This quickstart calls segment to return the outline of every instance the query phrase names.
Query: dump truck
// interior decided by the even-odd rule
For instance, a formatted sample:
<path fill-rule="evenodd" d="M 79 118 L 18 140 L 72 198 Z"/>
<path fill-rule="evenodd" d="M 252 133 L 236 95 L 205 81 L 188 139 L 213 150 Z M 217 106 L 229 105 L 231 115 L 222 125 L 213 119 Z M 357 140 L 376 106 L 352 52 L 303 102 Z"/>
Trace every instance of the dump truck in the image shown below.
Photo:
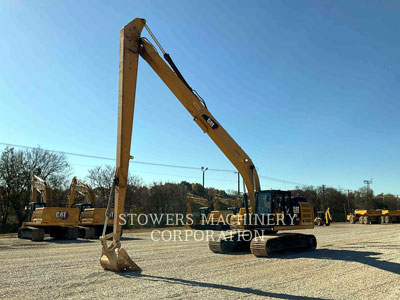
<path fill-rule="evenodd" d="M 396 223 L 400 223 L 400 210 L 382 210 L 381 213 L 382 214 L 380 218 L 381 218 L 380 222 L 381 224 Z"/>
<path fill-rule="evenodd" d="M 373 210 L 359 209 L 355 209 L 354 212 L 347 215 L 347 220 L 352 224 L 358 223 L 363 224 L 381 224 L 382 210 Z"/>

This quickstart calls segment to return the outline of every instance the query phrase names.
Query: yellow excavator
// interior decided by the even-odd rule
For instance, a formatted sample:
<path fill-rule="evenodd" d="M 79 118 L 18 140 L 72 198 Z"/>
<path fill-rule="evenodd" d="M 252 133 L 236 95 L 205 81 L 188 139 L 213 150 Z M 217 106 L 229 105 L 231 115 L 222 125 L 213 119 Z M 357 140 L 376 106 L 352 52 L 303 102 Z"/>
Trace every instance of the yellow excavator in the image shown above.
<path fill-rule="evenodd" d="M 324 225 L 329 226 L 332 222 L 332 217 L 330 212 L 330 208 L 326 208 L 328 209 L 325 211 L 317 211 L 316 216 L 314 220 L 314 224 L 319 226 L 323 226 Z"/>
<path fill-rule="evenodd" d="M 18 232 L 18 238 L 29 239 L 33 241 L 43 241 L 45 234 L 49 234 L 52 237 L 59 239 L 76 239 L 78 236 L 78 230 L 76 227 L 79 221 L 79 209 L 75 208 L 55 207 L 47 207 L 46 205 L 47 201 L 51 199 L 51 190 L 46 181 L 35 175 L 31 179 L 31 191 L 30 202 L 26 208 L 24 218 L 30 220 L 23 223 Z"/>
<path fill-rule="evenodd" d="M 204 221 L 212 210 L 211 206 L 207 199 L 198 196 L 190 193 L 186 194 L 187 208 L 187 218 L 185 226 L 188 229 L 208 229 L 204 223 Z M 194 204 L 200 207 L 198 210 L 194 211 L 192 205 Z"/>
<path fill-rule="evenodd" d="M 129 271 L 140 270 L 139 266 L 131 259 L 125 249 L 121 248 L 120 237 L 122 225 L 119 221 L 119 216 L 124 213 L 124 207 L 128 174 L 129 160 L 133 158 L 130 154 L 135 97 L 139 56 L 143 58 L 173 93 L 191 115 L 196 124 L 209 136 L 236 168 L 242 177 L 247 190 L 244 195 L 244 208 L 240 209 L 239 214 L 231 217 L 231 228 L 237 229 L 228 236 L 209 242 L 209 246 L 212 251 L 218 253 L 225 253 L 249 248 L 255 256 L 267 256 L 287 250 L 311 250 L 316 248 L 316 239 L 314 235 L 291 233 L 276 234 L 281 230 L 289 230 L 310 229 L 314 227 L 314 215 L 312 206 L 303 198 L 292 198 L 290 191 L 272 190 L 261 190 L 259 178 L 255 167 L 250 158 L 213 116 L 208 109 L 204 100 L 188 84 L 170 57 L 164 50 L 146 24 L 146 20 L 137 18 L 121 29 L 120 36 L 119 83 L 119 93 L 117 139 L 116 171 L 109 199 L 106 215 L 106 224 L 110 209 L 114 191 L 115 213 L 113 233 L 105 235 L 105 230 L 100 238 L 102 245 L 102 252 L 100 263 L 104 269 L 116 271 Z M 163 54 L 164 59 L 158 54 L 156 48 L 145 38 L 140 35 L 144 27 L 148 32 Z M 109 246 L 106 240 L 111 238 L 112 242 Z M 243 234 L 247 237 L 242 239 Z"/>
<path fill-rule="evenodd" d="M 207 224 L 212 224 L 213 228 L 211 229 L 222 230 L 230 229 L 230 221 L 232 216 L 238 213 L 243 203 L 243 198 L 239 197 L 235 199 L 228 198 L 220 195 L 216 195 L 213 200 L 213 210 L 209 214 L 207 218 Z"/>
<path fill-rule="evenodd" d="M 222 230 L 229 229 L 229 221 L 231 216 L 239 211 L 240 205 L 240 197 L 236 200 L 218 195 L 215 196 L 213 200 L 213 205 L 210 205 L 207 199 L 188 193 L 186 197 L 187 201 L 187 214 L 191 216 L 187 220 L 185 227 L 188 229 L 211 230 Z M 192 208 L 192 204 L 200 205 L 199 209 L 194 212 Z"/>
<path fill-rule="evenodd" d="M 234 199 L 219 195 L 215 195 L 217 196 L 213 199 L 214 210 L 223 210 L 232 211 L 234 214 L 238 213 L 239 209 L 243 206 L 243 197 L 238 196 Z"/>
<path fill-rule="evenodd" d="M 78 208 L 80 212 L 78 230 L 79 228 L 79 238 L 92 239 L 98 238 L 101 235 L 105 220 L 105 216 L 106 208 L 94 208 L 93 204 L 95 201 L 95 196 L 93 191 L 91 187 L 86 183 L 80 180 L 76 177 L 73 177 L 70 186 L 70 196 L 66 207 L 74 207 Z M 113 217 L 113 211 L 111 211 L 109 220 L 108 221 L 106 231 L 108 233 L 112 231 Z M 77 193 L 83 196 L 85 200 L 84 203 L 75 203 L 75 199 Z"/>

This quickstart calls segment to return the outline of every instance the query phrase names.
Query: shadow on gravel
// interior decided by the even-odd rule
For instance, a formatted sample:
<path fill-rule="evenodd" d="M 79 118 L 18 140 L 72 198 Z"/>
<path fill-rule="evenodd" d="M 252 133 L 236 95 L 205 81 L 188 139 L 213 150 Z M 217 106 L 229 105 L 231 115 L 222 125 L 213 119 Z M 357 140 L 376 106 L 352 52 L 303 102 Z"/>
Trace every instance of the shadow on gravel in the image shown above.
<path fill-rule="evenodd" d="M 55 239 L 51 238 L 49 239 L 45 239 L 44 242 L 54 243 L 59 244 L 71 244 L 90 243 L 99 242 L 99 239 L 83 239 L 69 240 Z M 140 238 L 122 237 L 121 236 L 121 241 L 126 241 L 139 240 L 143 240 Z"/>
<path fill-rule="evenodd" d="M 383 253 L 375 252 L 356 251 L 348 250 L 322 249 L 318 249 L 315 251 L 301 253 L 297 253 L 293 255 L 289 256 L 285 256 L 284 260 L 285 259 L 293 259 L 301 257 L 304 258 L 335 260 L 357 262 L 386 271 L 396 274 L 400 274 L 400 264 L 398 263 L 381 260 L 373 256 L 381 255 Z"/>
<path fill-rule="evenodd" d="M 96 240 L 83 239 L 71 240 L 67 240 L 57 239 L 49 238 L 51 239 L 46 239 L 42 242 L 45 242 L 59 244 L 74 244 L 89 243 L 93 243 L 98 241 Z"/>
<path fill-rule="evenodd" d="M 269 297 L 278 299 L 295 300 L 327 300 L 327 298 L 316 298 L 312 297 L 291 295 L 282 293 L 277 293 L 260 290 L 259 289 L 245 288 L 238 287 L 221 284 L 202 282 L 191 280 L 186 280 L 178 278 L 174 278 L 158 276 L 150 275 L 143 274 L 139 272 L 133 272 L 129 273 L 118 273 L 120 276 L 128 278 L 140 278 L 147 279 L 153 281 L 159 281 L 172 284 L 177 284 L 189 286 L 195 286 L 223 290 L 232 291 L 247 294 L 261 296 Z"/>
<path fill-rule="evenodd" d="M 130 237 L 126 237 L 122 236 L 121 239 L 121 241 L 125 241 L 140 240 L 144 240 L 142 238 L 138 238 L 134 237 L 136 238 Z"/>

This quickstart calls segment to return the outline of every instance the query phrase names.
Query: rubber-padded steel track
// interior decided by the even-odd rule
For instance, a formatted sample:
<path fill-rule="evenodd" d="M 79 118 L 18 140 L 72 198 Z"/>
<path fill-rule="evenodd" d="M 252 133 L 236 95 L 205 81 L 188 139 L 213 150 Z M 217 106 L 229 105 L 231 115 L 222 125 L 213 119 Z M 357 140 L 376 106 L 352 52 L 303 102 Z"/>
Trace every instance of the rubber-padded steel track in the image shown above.
<path fill-rule="evenodd" d="M 222 237 L 214 240 L 209 240 L 209 247 L 212 252 L 217 253 L 226 253 L 224 254 L 235 252 L 248 252 L 250 249 L 250 243 L 252 236 L 252 232 L 240 231 L 236 231 L 234 232 L 230 232 L 226 234 Z"/>
<path fill-rule="evenodd" d="M 263 236 L 257 237 L 252 240 L 250 245 L 250 249 L 253 255 L 257 257 L 267 257 L 273 255 L 282 253 L 288 251 L 308 251 L 315 250 L 317 245 L 316 239 L 314 235 L 310 235 L 294 233 L 286 233 L 288 234 L 283 234 L 267 236 Z"/>

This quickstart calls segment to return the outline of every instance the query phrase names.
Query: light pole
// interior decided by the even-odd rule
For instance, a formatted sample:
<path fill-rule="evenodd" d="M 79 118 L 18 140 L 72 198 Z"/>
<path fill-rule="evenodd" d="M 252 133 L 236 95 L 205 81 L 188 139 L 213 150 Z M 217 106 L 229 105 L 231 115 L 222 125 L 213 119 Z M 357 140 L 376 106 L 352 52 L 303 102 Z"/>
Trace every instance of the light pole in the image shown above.
<path fill-rule="evenodd" d="M 238 196 L 240 196 L 240 173 L 235 171 L 235 172 L 233 173 L 238 174 Z"/>
<path fill-rule="evenodd" d="M 203 178 L 202 183 L 203 188 L 204 188 L 205 182 L 205 173 L 208 169 L 208 167 L 203 167 L 202 165 L 201 169 L 203 174 L 202 180 Z"/>

